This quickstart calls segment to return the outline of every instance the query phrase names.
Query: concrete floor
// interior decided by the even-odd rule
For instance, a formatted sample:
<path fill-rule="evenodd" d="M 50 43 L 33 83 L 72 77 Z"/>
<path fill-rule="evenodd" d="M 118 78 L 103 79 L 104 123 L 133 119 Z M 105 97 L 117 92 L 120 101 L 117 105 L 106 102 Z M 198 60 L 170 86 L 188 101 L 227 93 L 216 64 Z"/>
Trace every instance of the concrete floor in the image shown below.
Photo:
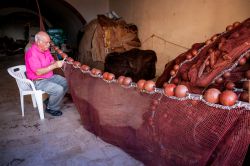
<path fill-rule="evenodd" d="M 9 76 L 6 70 L 9 67 L 21 64 L 24 64 L 23 59 L 23 55 L 7 56 L 0 56 L 0 88 L 1 92 L 0 97 L 0 166 L 28 165 L 33 166 L 37 166 L 44 165 L 48 166 L 53 165 L 58 165 L 62 166 L 66 165 L 93 166 L 143 166 L 142 163 L 134 159 L 120 149 L 110 144 L 106 143 L 91 133 L 85 130 L 81 124 L 80 117 L 72 101 L 68 98 L 64 98 L 64 106 L 62 110 L 63 114 L 61 117 L 53 117 L 46 113 L 45 114 L 45 120 L 41 121 L 37 110 L 33 108 L 30 97 L 25 97 L 25 115 L 23 118 L 21 115 L 20 101 L 18 89 L 15 80 Z"/>

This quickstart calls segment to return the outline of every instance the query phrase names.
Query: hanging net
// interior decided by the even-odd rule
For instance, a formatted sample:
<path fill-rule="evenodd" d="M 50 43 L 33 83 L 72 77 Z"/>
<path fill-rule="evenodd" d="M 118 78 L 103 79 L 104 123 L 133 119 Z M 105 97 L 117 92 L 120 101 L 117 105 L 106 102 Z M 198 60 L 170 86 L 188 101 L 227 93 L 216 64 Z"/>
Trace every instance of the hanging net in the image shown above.
<path fill-rule="evenodd" d="M 247 148 L 250 142 L 250 108 L 249 104 L 243 104 L 231 107 L 221 106 L 210 106 L 198 95 L 190 95 L 184 98 L 168 97 L 164 95 L 160 89 L 158 89 L 152 93 L 146 93 L 139 91 L 133 83 L 127 86 L 118 84 L 116 80 L 107 81 L 100 75 L 94 75 L 89 71 L 84 71 L 68 62 L 65 68 L 65 75 L 68 81 L 73 100 L 81 117 L 82 122 L 85 128 L 110 143 L 120 147 L 132 156 L 148 165 L 166 165 L 170 166 L 183 165 L 241 165 L 247 152 Z"/>

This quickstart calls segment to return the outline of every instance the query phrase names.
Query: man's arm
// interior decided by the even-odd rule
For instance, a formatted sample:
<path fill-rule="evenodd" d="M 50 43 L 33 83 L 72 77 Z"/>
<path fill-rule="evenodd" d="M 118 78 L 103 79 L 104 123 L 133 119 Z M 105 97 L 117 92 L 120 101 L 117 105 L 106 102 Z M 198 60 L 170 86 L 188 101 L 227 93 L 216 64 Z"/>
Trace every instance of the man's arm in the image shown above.
<path fill-rule="evenodd" d="M 65 61 L 56 61 L 54 62 L 48 66 L 44 68 L 37 69 L 36 71 L 36 75 L 42 75 L 47 73 L 57 68 L 61 68 L 64 62 Z"/>

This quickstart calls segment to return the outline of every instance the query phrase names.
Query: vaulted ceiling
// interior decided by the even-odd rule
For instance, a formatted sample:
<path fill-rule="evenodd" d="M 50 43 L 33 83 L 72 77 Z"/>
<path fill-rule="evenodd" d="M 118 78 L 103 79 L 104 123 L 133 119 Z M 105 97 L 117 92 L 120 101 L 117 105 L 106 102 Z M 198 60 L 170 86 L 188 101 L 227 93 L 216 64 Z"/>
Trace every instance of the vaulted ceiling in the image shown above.
<path fill-rule="evenodd" d="M 38 7 L 36 2 L 38 2 L 40 8 L 41 14 L 43 17 L 45 28 L 61 28 L 65 31 L 68 38 L 68 42 L 76 46 L 77 42 L 77 36 L 79 32 L 86 22 L 84 18 L 80 15 L 78 11 L 71 6 L 70 4 L 63 0 L 6 0 L 0 0 L 0 17 L 1 25 L 8 24 L 15 22 L 16 28 L 22 28 L 27 25 L 34 27 L 39 27 L 39 20 Z"/>

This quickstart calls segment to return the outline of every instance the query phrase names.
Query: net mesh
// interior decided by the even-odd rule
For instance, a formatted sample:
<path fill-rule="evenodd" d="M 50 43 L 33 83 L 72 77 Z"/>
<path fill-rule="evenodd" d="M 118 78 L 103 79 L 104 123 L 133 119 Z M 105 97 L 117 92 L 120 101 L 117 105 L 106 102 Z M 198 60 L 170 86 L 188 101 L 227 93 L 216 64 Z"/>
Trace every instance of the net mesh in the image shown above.
<path fill-rule="evenodd" d="M 242 83 L 245 79 L 249 79 L 247 72 L 249 72 L 250 66 L 250 17 L 243 22 L 236 25 L 230 30 L 215 35 L 209 39 L 210 43 L 209 45 L 207 42 L 201 43 L 197 43 L 193 45 L 190 49 L 178 56 L 173 60 L 166 65 L 164 71 L 161 76 L 156 80 L 157 87 L 163 87 L 164 82 L 186 85 L 191 93 L 202 94 L 207 88 L 216 88 L 222 91 L 226 89 L 231 89 L 226 86 L 228 82 L 232 82 L 236 84 L 235 88 L 242 89 Z M 223 75 L 226 73 L 227 75 Z"/>
<path fill-rule="evenodd" d="M 146 165 L 169 165 L 186 165 L 242 165 L 250 140 L 250 111 L 245 107 L 236 107 L 229 110 L 225 109 L 212 107 L 199 100 L 179 100 L 167 97 L 160 93 L 147 94 L 140 91 L 133 87 L 129 88 L 120 86 L 116 81 L 110 83 L 98 77 L 93 77 L 89 73 L 85 73 L 69 64 L 65 65 L 65 75 L 68 81 L 72 97 L 79 113 L 83 124 L 85 128 L 110 143 L 120 147 L 125 151 L 137 159 L 141 160 Z"/>

